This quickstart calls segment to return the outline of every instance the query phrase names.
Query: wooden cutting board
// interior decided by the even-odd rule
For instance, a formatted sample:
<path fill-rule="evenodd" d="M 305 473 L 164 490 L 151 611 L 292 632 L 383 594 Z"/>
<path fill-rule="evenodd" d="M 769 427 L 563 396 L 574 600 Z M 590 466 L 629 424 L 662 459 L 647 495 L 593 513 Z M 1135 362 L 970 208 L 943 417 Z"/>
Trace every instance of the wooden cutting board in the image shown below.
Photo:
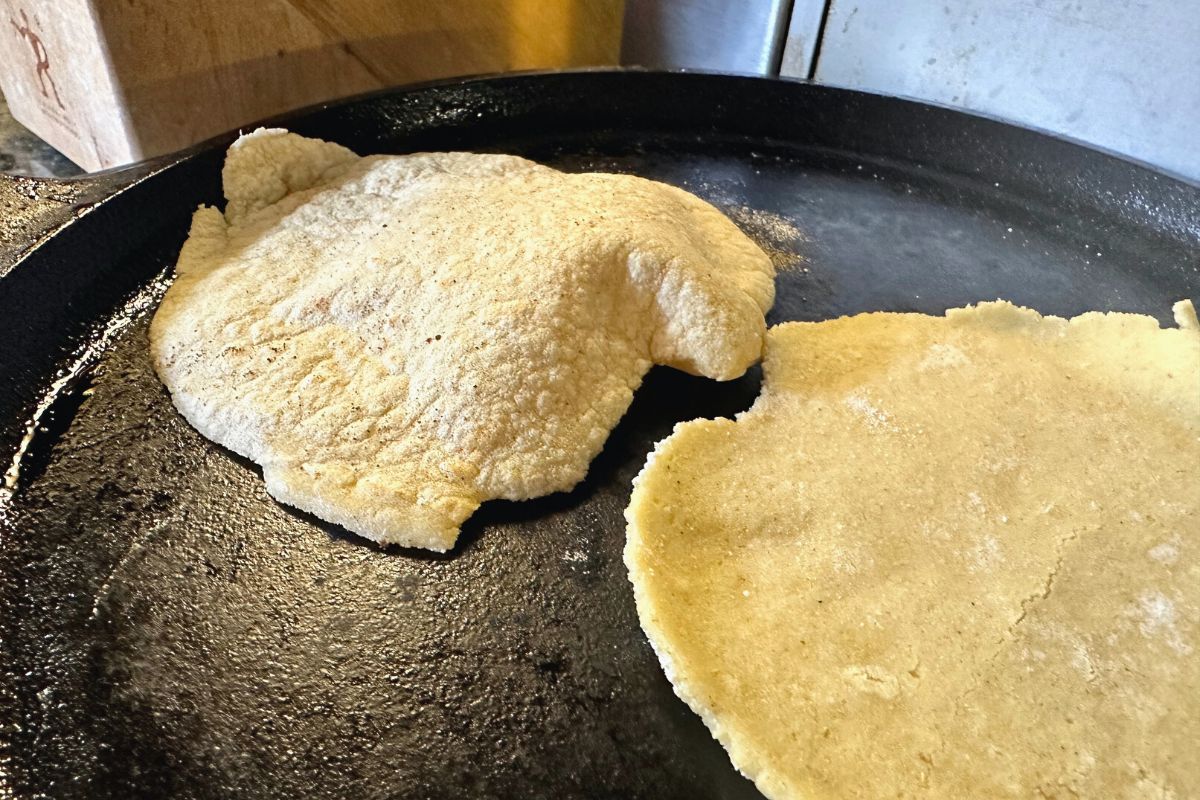
<path fill-rule="evenodd" d="M 443 77 L 514 70 L 617 64 L 624 0 L 442 0 L 435 2 L 412 0 L 132 0 L 0 0 L 0 84 L 14 116 L 88 171 L 123 165 L 178 149 L 255 120 L 314 103 L 389 86 Z"/>

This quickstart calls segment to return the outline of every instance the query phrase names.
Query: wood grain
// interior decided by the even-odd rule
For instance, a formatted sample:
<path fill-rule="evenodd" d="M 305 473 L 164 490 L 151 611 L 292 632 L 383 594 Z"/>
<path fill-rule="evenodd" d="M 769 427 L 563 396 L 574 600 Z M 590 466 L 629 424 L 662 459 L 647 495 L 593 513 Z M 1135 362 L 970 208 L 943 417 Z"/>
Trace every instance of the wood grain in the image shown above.
<path fill-rule="evenodd" d="M 0 0 L 0 83 L 14 116 L 89 171 L 119 165 L 175 150 L 261 118 L 317 102 L 404 83 L 453 76 L 526 69 L 616 64 L 619 53 L 623 0 L 515 0 L 419 2 L 415 0 L 268 0 L 251 4 L 237 0 L 60 0 L 51 7 L 28 0 Z M 27 27 L 39 41 L 50 66 L 38 68 L 37 51 L 20 29 Z M 47 79 L 52 78 L 59 97 L 49 90 Z"/>

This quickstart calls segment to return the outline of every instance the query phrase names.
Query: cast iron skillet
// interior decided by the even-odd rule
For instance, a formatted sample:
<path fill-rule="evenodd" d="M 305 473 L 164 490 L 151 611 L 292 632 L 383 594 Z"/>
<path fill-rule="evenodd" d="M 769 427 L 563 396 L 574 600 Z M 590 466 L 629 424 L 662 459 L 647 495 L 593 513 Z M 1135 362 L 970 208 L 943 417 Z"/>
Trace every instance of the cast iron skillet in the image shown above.
<path fill-rule="evenodd" d="M 227 137 L 109 196 L 121 175 L 62 185 L 12 180 L 0 186 L 7 260 L 0 261 L 0 447 L 5 463 L 20 450 L 15 484 L 0 505 L 3 661 L 0 796 L 33 797 L 755 797 L 695 716 L 674 696 L 639 628 L 621 557 L 629 485 L 652 445 L 682 419 L 737 413 L 757 394 L 758 372 L 724 385 L 656 369 L 578 489 L 531 503 L 488 503 L 469 523 L 457 549 L 447 556 L 375 546 L 270 500 L 255 467 L 199 436 L 174 411 L 147 357 L 147 324 L 197 203 L 219 203 L 219 170 Z M 872 309 L 930 312 L 999 296 L 1062 316 L 1097 308 L 1148 313 L 1168 322 L 1170 302 L 1200 293 L 1200 189 L 1135 164 L 1041 134 L 927 105 L 804 84 L 708 75 L 596 72 L 502 77 L 384 93 L 295 115 L 287 126 L 368 153 L 461 148 L 516 153 L 566 169 L 631 172 L 683 186 L 724 208 L 771 252 L 781 267 L 772 321 L 823 319 Z"/>

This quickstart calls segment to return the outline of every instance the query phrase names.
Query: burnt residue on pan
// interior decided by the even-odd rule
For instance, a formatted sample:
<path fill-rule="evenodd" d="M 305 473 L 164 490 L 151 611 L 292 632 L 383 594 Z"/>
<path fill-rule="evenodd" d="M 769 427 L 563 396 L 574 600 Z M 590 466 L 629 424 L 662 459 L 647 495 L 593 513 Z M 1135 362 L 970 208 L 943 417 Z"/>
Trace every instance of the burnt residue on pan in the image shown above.
<path fill-rule="evenodd" d="M 0 797 L 756 797 L 697 719 L 673 694 L 639 628 L 621 557 L 629 485 L 653 445 L 680 419 L 735 414 L 754 401 L 759 371 L 724 385 L 656 368 L 584 482 L 570 493 L 527 503 L 489 503 L 471 520 L 451 555 L 382 549 L 269 499 L 256 467 L 205 440 L 176 414 L 150 366 L 146 335 L 149 315 L 196 204 L 218 202 L 219 151 L 204 151 L 98 205 L 26 254 L 0 281 L 0 435 L 4 458 L 21 451 L 20 467 L 0 502 L 0 748 Z M 1093 307 L 1150 313 L 1167 321 L 1171 300 L 1199 293 L 1200 191 L 1142 168 L 1047 137 L 941 109 L 813 86 L 698 75 L 589 73 L 508 78 L 385 94 L 299 116 L 289 126 L 369 152 L 470 148 L 518 153 L 568 169 L 626 171 L 678 184 L 732 211 L 783 265 L 771 321 L 823 318 L 873 309 L 931 311 L 998 296 L 1067 316 Z"/>

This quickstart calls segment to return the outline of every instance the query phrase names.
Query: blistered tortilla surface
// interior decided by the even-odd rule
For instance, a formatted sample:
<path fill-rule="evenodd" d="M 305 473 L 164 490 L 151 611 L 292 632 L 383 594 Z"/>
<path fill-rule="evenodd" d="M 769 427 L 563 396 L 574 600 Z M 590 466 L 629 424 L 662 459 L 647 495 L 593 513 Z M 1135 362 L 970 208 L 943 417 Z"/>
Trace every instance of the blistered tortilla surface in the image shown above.
<path fill-rule="evenodd" d="M 361 157 L 342 147 L 277 130 L 258 130 L 232 145 L 223 170 L 227 209 L 200 208 L 150 332 L 153 362 L 180 412 L 205 436 L 261 464 L 272 496 L 376 541 L 444 550 L 453 545 L 462 522 L 487 498 L 525 499 L 569 488 L 581 479 L 653 362 L 720 379 L 733 379 L 761 357 L 766 311 L 773 299 L 773 271 L 768 257 L 717 210 L 682 190 L 633 176 L 563 173 L 514 156 L 456 153 Z"/>

